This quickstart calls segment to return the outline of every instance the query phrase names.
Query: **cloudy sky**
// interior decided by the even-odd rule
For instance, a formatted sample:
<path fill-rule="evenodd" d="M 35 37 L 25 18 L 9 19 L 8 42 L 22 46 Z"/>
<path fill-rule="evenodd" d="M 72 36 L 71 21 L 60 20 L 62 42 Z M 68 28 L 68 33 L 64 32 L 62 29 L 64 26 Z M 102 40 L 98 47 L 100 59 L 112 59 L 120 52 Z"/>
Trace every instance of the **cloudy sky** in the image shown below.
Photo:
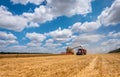
<path fill-rule="evenodd" d="M 81 45 L 88 50 L 88 53 L 105 53 L 109 51 L 120 47 L 120 0 L 0 0 L 0 51 L 9 52 L 28 52 L 57 53 L 65 51 L 65 50 L 67 46 L 74 47 L 80 45 Z"/>

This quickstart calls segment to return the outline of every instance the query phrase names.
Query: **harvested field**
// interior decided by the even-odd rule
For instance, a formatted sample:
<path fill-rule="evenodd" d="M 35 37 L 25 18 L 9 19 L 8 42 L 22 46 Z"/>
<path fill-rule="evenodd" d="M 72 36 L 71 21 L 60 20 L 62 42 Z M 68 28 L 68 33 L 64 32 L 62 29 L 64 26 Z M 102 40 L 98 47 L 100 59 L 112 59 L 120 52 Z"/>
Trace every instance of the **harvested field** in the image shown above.
<path fill-rule="evenodd" d="M 10 58 L 8 57 L 0 58 L 0 77 L 120 77 L 120 54 L 100 54 L 98 55 L 86 55 L 82 56 L 70 55 L 65 55 L 49 56 L 41 57 L 43 56 L 37 57 L 27 57 L 21 58 L 23 57 L 15 58 Z"/>
<path fill-rule="evenodd" d="M 63 54 L 0 54 L 0 58 L 21 58 L 19 57 L 23 58 L 28 57 L 26 58 L 31 57 L 39 57 L 52 56 L 65 55 Z"/>

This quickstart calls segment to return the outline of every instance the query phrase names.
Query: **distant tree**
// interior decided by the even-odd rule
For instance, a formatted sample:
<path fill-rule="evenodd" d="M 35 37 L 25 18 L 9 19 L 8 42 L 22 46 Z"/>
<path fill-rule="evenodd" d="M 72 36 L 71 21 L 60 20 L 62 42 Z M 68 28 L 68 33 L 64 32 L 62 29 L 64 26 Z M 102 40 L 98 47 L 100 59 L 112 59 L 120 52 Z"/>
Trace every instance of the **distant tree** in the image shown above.
<path fill-rule="evenodd" d="M 117 49 L 109 52 L 110 53 L 120 53 L 120 48 Z"/>

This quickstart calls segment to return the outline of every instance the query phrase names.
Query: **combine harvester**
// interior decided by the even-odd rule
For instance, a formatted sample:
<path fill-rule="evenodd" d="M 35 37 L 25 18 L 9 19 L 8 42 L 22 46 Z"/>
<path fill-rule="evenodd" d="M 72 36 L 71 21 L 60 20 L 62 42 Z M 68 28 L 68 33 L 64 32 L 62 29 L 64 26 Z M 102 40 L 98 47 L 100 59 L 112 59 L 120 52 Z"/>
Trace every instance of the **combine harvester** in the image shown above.
<path fill-rule="evenodd" d="M 66 51 L 66 55 L 75 55 L 73 54 L 80 55 L 86 55 L 87 53 L 86 49 L 85 49 L 81 46 L 76 46 L 78 47 L 71 48 L 72 47 L 67 47 Z M 75 53 L 74 49 L 76 49 L 77 48 L 77 52 Z"/>

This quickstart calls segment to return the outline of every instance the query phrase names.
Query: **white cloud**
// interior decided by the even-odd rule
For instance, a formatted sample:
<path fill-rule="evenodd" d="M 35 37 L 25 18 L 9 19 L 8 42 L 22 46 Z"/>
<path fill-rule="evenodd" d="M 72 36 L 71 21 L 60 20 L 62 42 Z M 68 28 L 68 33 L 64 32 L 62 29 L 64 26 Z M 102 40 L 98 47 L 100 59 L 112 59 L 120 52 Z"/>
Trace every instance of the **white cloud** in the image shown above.
<path fill-rule="evenodd" d="M 18 4 L 19 3 L 25 5 L 28 3 L 32 3 L 37 5 L 41 4 L 44 0 L 11 0 L 11 2 L 15 3 L 13 4 Z"/>
<path fill-rule="evenodd" d="M 40 42 L 36 42 L 32 41 L 28 43 L 27 46 L 32 47 L 38 47 L 42 44 Z"/>
<path fill-rule="evenodd" d="M 97 22 L 85 22 L 81 25 L 80 29 L 83 31 L 88 32 L 93 31 L 99 28 L 101 24 L 100 25 L 99 21 L 95 21 Z"/>
<path fill-rule="evenodd" d="M 60 44 L 51 43 L 47 43 L 44 45 L 48 48 L 55 48 L 62 45 L 63 44 L 58 43 Z"/>
<path fill-rule="evenodd" d="M 39 23 L 45 23 L 46 21 L 50 21 L 54 18 L 54 14 L 53 16 L 51 8 L 47 8 L 46 6 L 40 6 L 40 7 L 35 9 L 34 12 L 35 13 L 23 13 L 23 16 L 29 20 L 30 22 Z"/>
<path fill-rule="evenodd" d="M 76 33 L 77 32 L 81 32 L 80 26 L 81 28 L 82 23 L 78 22 L 74 23 L 71 27 L 72 31 Z"/>
<path fill-rule="evenodd" d="M 40 46 L 42 41 L 44 41 L 46 37 L 45 35 L 38 33 L 34 32 L 32 33 L 28 33 L 27 32 L 26 37 L 30 39 L 30 42 L 26 45 L 31 46 Z"/>
<path fill-rule="evenodd" d="M 92 0 L 68 0 L 70 1 L 66 0 L 48 0 L 47 3 L 47 8 L 46 6 L 44 7 L 46 11 L 51 10 L 51 12 L 47 12 L 45 13 L 50 13 L 56 16 L 62 16 L 60 15 L 71 16 L 77 14 L 86 14 L 92 11 L 91 4 Z M 15 4 L 16 4 L 20 3 L 26 5 L 28 3 L 32 3 L 37 5 L 41 4 L 44 0 L 10 0 Z M 40 8 L 35 8 L 39 10 L 38 11 L 36 11 L 40 13 L 43 8 L 43 6 L 38 7 Z"/>
<path fill-rule="evenodd" d="M 74 43 L 77 44 L 75 43 L 82 44 L 88 44 L 97 42 L 106 36 L 98 34 L 80 34 L 82 35 L 77 36 L 73 39 L 73 43 Z"/>
<path fill-rule="evenodd" d="M 46 43 L 53 43 L 55 41 L 53 39 L 50 39 L 46 40 Z"/>
<path fill-rule="evenodd" d="M 109 32 L 108 36 L 111 37 L 116 38 L 120 38 L 120 32 L 119 32 L 111 31 L 113 32 Z"/>
<path fill-rule="evenodd" d="M 97 22 L 84 22 L 83 24 L 79 22 L 77 22 L 74 24 L 73 24 L 72 28 L 71 26 L 72 31 L 76 33 L 77 32 L 90 32 L 95 30 L 99 28 L 101 25 L 99 22 L 100 21 L 95 21 Z"/>
<path fill-rule="evenodd" d="M 33 13 L 22 12 L 24 13 L 21 15 L 14 15 L 9 11 L 8 11 L 6 7 L 2 6 L 0 6 L 0 27 L 3 28 L 16 31 L 20 31 L 19 32 L 23 30 L 24 28 L 29 27 L 37 27 L 41 26 L 38 24 L 44 23 L 48 21 L 50 21 L 60 16 L 72 16 L 77 14 L 84 15 L 88 14 L 88 13 L 92 12 L 91 4 L 92 0 L 73 0 L 75 1 L 71 0 L 67 1 L 68 0 L 48 0 L 47 5 L 43 6 L 43 5 L 38 6 L 40 7 L 35 8 Z M 32 3 L 37 4 L 37 5 L 41 3 L 42 2 L 44 1 L 42 0 L 11 0 L 12 2 L 16 4 L 19 3 L 23 4 Z"/>
<path fill-rule="evenodd" d="M 58 29 L 54 31 L 50 31 L 52 32 L 47 33 L 47 35 L 52 37 L 55 41 L 62 42 L 69 41 L 72 35 L 72 33 L 70 29 L 65 29 L 61 30 L 61 28 Z"/>
<path fill-rule="evenodd" d="M 12 44 L 16 44 L 19 43 L 15 40 L 18 38 L 11 33 L 1 32 L 0 30 L 0 47 L 5 47 Z"/>
<path fill-rule="evenodd" d="M 102 49 L 104 49 L 103 53 L 104 52 L 108 52 L 115 49 L 120 48 L 120 39 L 110 39 L 101 43 L 102 47 L 101 45 Z"/>
<path fill-rule="evenodd" d="M 15 45 L 17 46 L 12 46 L 13 49 L 18 49 L 19 50 L 27 48 L 25 47 L 27 46 Z"/>
<path fill-rule="evenodd" d="M 45 7 L 46 11 L 51 10 L 52 14 L 56 16 L 62 16 L 60 15 L 71 16 L 77 14 L 86 14 L 92 11 L 91 4 L 92 0 L 68 0 L 70 1 L 66 0 L 47 0 L 47 7 Z M 10 0 L 15 4 L 16 4 L 20 3 L 26 5 L 28 3 L 32 3 L 37 5 L 41 4 L 44 0 Z M 36 9 L 39 9 L 39 14 L 41 11 L 41 6 L 38 8 Z M 48 13 L 50 12 L 45 12 Z"/>
<path fill-rule="evenodd" d="M 89 45 L 87 46 L 87 50 L 89 51 L 89 53 L 106 53 L 112 50 L 114 50 L 114 49 L 120 48 L 120 39 L 119 38 L 120 38 L 120 36 L 119 36 L 119 32 L 115 32 L 115 31 L 109 32 L 108 36 L 107 35 L 105 39 L 103 38 L 104 40 L 101 41 L 102 42 L 96 43 L 97 44 L 97 46 L 94 45 L 92 46 L 92 44 L 91 45 L 88 43 Z M 108 38 L 111 38 L 111 39 L 108 39 Z M 107 40 L 105 40 L 107 38 Z M 102 39 L 102 38 L 101 38 Z"/>
<path fill-rule="evenodd" d="M 25 27 L 27 24 L 27 20 L 21 16 L 15 15 L 14 15 L 10 12 L 8 11 L 6 7 L 2 6 L 0 6 L 0 27 L 3 28 L 16 31 L 22 31 Z"/>
<path fill-rule="evenodd" d="M 45 49 L 45 51 L 53 53 L 56 53 L 60 52 L 61 46 L 62 48 L 62 43 L 58 42 L 60 43 L 54 43 L 54 40 L 53 39 L 49 39 L 47 40 L 46 41 L 44 45 L 43 45 Z"/>
<path fill-rule="evenodd" d="M 47 5 L 45 6 L 40 6 L 34 10 L 34 13 L 23 13 L 23 16 L 29 20 L 30 22 L 39 23 L 45 23 L 46 21 L 50 21 L 60 16 L 72 16 L 77 14 L 86 15 L 88 13 L 92 12 L 91 5 L 92 0 L 73 0 L 75 1 L 71 0 L 67 1 L 68 0 L 48 0 Z"/>
<path fill-rule="evenodd" d="M 39 24 L 38 23 L 30 22 L 27 27 L 29 28 L 30 27 L 39 27 Z"/>
<path fill-rule="evenodd" d="M 53 14 L 58 16 L 59 15 L 71 16 L 77 14 L 84 14 L 82 15 L 92 12 L 91 4 L 92 0 L 68 0 L 70 1 L 66 0 L 48 0 L 47 4 L 48 3 L 47 5 L 52 8 L 52 10 Z"/>
<path fill-rule="evenodd" d="M 17 37 L 10 33 L 8 33 L 0 31 L 0 39 L 7 40 L 8 40 L 11 39 L 9 40 L 17 39 Z"/>
<path fill-rule="evenodd" d="M 120 23 L 120 14 L 119 16 L 120 12 L 120 0 L 115 0 L 111 6 L 112 7 L 108 7 L 100 14 L 102 15 L 98 16 L 98 20 L 100 20 L 100 23 L 106 25 L 104 26 L 115 25 L 119 23 Z"/>
<path fill-rule="evenodd" d="M 41 42 L 46 38 L 46 36 L 42 34 L 34 32 L 32 33 L 27 33 L 26 36 L 28 38 L 32 41 Z"/>
<path fill-rule="evenodd" d="M 14 46 L 2 47 L 1 46 L 0 51 L 5 52 L 24 52 L 22 51 L 26 52 L 26 46 L 14 45 Z"/>
<path fill-rule="evenodd" d="M 63 45 L 60 43 L 54 43 L 55 40 L 53 39 L 49 39 L 47 40 L 46 41 L 44 45 L 45 46 L 49 49 L 51 48 L 55 48 Z"/>
<path fill-rule="evenodd" d="M 119 45 L 120 47 L 120 40 L 118 39 L 109 39 L 109 40 L 102 43 L 101 45 L 109 45 L 107 46 Z"/>

